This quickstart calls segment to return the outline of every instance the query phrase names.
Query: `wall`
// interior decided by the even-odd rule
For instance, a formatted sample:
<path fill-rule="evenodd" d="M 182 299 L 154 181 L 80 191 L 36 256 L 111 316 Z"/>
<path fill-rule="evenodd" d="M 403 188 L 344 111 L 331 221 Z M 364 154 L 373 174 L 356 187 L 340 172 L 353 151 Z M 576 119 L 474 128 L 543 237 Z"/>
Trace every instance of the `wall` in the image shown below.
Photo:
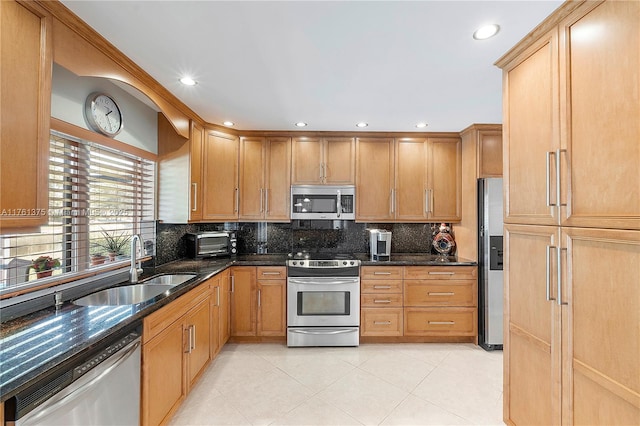
<path fill-rule="evenodd" d="M 84 118 L 84 106 L 86 97 L 93 92 L 104 92 L 111 96 L 121 108 L 123 116 L 123 130 L 114 138 L 120 141 L 152 153 L 157 154 L 157 111 L 113 83 L 107 79 L 94 77 L 79 77 L 61 66 L 54 63 L 53 68 L 51 116 L 85 129 L 89 129 Z"/>
<path fill-rule="evenodd" d="M 337 221 L 337 228 L 329 221 L 316 221 L 318 226 L 322 222 L 328 222 L 325 229 L 300 229 L 296 220 L 291 223 L 236 223 L 214 224 L 172 224 L 158 223 L 156 239 L 156 264 L 158 265 L 184 258 L 186 253 L 185 233 L 227 229 L 237 231 L 239 254 L 264 253 L 286 253 L 304 250 L 327 253 L 368 253 L 368 234 L 367 229 L 378 228 L 392 231 L 392 253 L 432 253 L 433 232 L 437 232 L 438 224 L 419 223 L 377 224 L 358 223 L 351 221 Z"/>

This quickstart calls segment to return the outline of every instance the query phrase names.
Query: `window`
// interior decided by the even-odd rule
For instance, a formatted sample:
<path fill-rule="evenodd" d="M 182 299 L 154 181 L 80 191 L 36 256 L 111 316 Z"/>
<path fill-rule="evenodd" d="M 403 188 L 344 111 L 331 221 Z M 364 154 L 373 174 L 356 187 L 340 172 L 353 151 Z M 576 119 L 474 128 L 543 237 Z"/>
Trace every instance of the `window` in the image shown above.
<path fill-rule="evenodd" d="M 70 277 L 92 271 L 97 271 L 128 262 L 130 257 L 130 239 L 133 234 L 139 234 L 143 243 L 143 254 L 153 255 L 155 244 L 154 198 L 155 164 L 150 161 L 103 146 L 58 133 L 52 132 L 50 140 L 49 179 L 49 223 L 41 228 L 39 233 L 28 234 L 0 235 L 0 251 L 2 255 L 0 293 L 9 293 L 19 289 L 56 283 L 65 274 Z M 40 272 L 32 269 L 33 261 L 42 256 L 49 256 L 53 261 L 43 265 Z"/>

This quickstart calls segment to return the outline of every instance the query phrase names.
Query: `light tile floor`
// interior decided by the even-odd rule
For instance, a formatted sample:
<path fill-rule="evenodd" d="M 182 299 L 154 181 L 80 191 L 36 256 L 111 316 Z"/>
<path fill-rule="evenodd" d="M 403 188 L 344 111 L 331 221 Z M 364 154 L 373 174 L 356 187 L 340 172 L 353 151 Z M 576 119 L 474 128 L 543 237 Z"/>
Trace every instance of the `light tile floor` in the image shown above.
<path fill-rule="evenodd" d="M 227 344 L 208 368 L 171 421 L 170 425 L 502 425 L 502 351 L 487 352 L 473 344 L 364 344 L 356 348 L 288 348 L 283 344 L 262 344 Z"/>

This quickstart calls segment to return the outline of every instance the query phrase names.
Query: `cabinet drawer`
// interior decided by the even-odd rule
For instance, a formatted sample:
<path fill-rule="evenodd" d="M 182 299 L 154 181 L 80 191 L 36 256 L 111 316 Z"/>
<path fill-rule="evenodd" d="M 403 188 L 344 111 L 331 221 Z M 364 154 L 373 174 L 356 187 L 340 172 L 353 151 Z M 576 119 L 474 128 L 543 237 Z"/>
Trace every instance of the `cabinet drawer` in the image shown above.
<path fill-rule="evenodd" d="M 417 266 L 415 267 L 406 267 L 404 273 L 405 279 L 419 279 L 442 280 L 446 280 L 477 279 L 477 266 Z"/>
<path fill-rule="evenodd" d="M 404 313 L 404 336 L 475 336 L 477 333 L 477 310 L 474 308 L 405 308 Z"/>
<path fill-rule="evenodd" d="M 396 267 L 388 266 L 390 267 L 376 266 L 362 266 L 361 269 L 361 279 L 402 279 L 403 275 L 403 267 Z"/>
<path fill-rule="evenodd" d="M 402 280 L 361 280 L 361 293 L 402 293 L 403 289 Z"/>
<path fill-rule="evenodd" d="M 361 307 L 374 307 L 378 308 L 393 307 L 403 307 L 403 301 L 402 294 L 397 293 L 395 294 L 361 294 Z"/>
<path fill-rule="evenodd" d="M 277 267 L 261 266 L 257 268 L 257 278 L 262 280 L 275 279 L 286 279 L 286 267 Z"/>
<path fill-rule="evenodd" d="M 208 281 L 207 281 L 156 311 L 144 318 L 143 323 L 143 343 L 147 342 L 171 324 L 177 320 L 189 310 L 196 305 L 202 300 L 209 296 L 210 292 Z"/>
<path fill-rule="evenodd" d="M 473 307 L 477 306 L 477 287 L 475 281 L 448 281 L 410 280 L 404 280 L 404 306 L 466 306 Z"/>
<path fill-rule="evenodd" d="M 383 309 L 371 308 L 363 308 L 361 311 L 361 336 L 402 336 L 403 328 L 403 312 L 402 308 Z"/>

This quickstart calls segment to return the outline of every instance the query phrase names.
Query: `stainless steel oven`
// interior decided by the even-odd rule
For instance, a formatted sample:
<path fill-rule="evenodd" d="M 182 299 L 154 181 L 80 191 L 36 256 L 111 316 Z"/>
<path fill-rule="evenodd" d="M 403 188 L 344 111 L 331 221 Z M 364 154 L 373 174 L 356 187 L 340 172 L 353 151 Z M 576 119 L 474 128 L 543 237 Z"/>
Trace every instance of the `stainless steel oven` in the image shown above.
<path fill-rule="evenodd" d="M 287 297 L 287 346 L 359 346 L 360 296 L 359 260 L 343 258 L 345 259 L 294 259 L 288 261 Z"/>

